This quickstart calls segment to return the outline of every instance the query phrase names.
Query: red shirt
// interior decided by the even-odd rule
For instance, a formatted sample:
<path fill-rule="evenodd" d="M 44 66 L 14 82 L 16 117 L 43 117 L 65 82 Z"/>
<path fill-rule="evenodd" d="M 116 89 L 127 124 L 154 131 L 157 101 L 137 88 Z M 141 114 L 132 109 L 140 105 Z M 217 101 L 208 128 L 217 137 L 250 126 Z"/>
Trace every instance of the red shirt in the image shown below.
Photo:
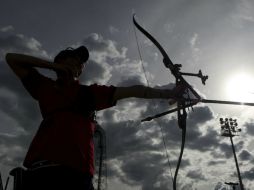
<path fill-rule="evenodd" d="M 115 90 L 115 86 L 100 86 L 95 84 L 88 86 L 82 85 L 77 82 L 76 81 L 69 85 L 65 85 L 39 74 L 36 70 L 32 70 L 26 78 L 22 80 L 23 84 L 33 98 L 34 98 L 38 101 L 43 118 L 43 120 L 30 146 L 24 162 L 24 167 L 29 167 L 34 163 L 38 161 L 46 160 L 72 167 L 92 175 L 94 174 L 94 150 L 93 135 L 95 128 L 95 124 L 92 116 L 94 111 L 101 110 L 116 105 L 112 98 Z"/>

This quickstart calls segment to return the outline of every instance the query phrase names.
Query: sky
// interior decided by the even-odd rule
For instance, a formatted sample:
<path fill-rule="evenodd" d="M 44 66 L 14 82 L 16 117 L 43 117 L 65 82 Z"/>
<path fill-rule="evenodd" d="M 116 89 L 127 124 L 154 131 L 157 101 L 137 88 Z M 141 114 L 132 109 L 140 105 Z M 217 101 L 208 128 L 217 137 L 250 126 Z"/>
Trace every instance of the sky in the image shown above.
<path fill-rule="evenodd" d="M 196 73 L 200 70 L 209 77 L 204 86 L 198 78 L 184 77 L 201 96 L 207 99 L 225 100 L 247 102 L 254 102 L 254 53 L 254 2 L 250 0 L 145 0 L 134 1 L 112 0 L 76 0 L 70 1 L 66 0 L 56 1 L 9 0 L 0 2 L 0 165 L 0 169 L 4 183 L 10 170 L 15 167 L 21 166 L 28 147 L 42 120 L 37 102 L 31 98 L 18 79 L 7 65 L 5 61 L 5 53 L 10 52 L 21 53 L 31 55 L 52 61 L 54 57 L 59 51 L 68 47 L 87 46 L 90 52 L 89 64 L 79 80 L 83 84 L 94 84 L 122 86 L 140 85 L 147 85 L 145 73 L 151 87 L 164 88 L 173 88 L 174 78 L 169 70 L 164 67 L 161 54 L 152 43 L 137 30 L 135 30 L 132 21 L 132 15 L 136 12 L 136 19 L 144 27 L 159 41 L 175 64 L 182 64 L 181 72 Z M 143 118 L 174 108 L 164 100 L 146 100 L 130 98 L 118 102 L 116 106 L 96 113 L 99 125 L 104 128 L 107 139 L 107 166 L 108 174 L 107 181 L 108 189 L 114 190 L 118 189 L 127 190 L 133 189 L 154 190 L 172 190 L 172 182 L 171 173 L 174 173 L 181 145 L 181 131 L 177 125 L 177 114 L 171 114 L 149 122 L 137 124 Z M 217 105 L 199 103 L 188 111 L 186 145 L 177 182 L 177 190 L 225 190 L 229 188 L 224 182 L 238 182 L 233 155 L 229 138 L 221 136 L 219 118 L 234 118 L 238 120 L 238 125 L 242 130 L 239 135 L 233 138 L 244 186 L 246 190 L 254 189 L 254 129 L 253 108 L 245 106 Z M 54 73 L 40 71 L 55 78 Z M 140 48 L 141 58 L 138 52 L 137 42 Z M 166 151 L 169 157 L 170 167 L 167 161 Z M 163 144 L 163 137 L 166 145 L 166 150 Z"/>

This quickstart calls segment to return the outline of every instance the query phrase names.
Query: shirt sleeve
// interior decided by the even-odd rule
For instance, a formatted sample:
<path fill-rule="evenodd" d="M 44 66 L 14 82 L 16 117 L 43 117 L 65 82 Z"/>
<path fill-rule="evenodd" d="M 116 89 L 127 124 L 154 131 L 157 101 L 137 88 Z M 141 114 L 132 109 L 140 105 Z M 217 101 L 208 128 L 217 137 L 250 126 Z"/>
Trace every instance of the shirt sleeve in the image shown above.
<path fill-rule="evenodd" d="M 113 98 L 116 88 L 115 86 L 111 86 L 99 85 L 95 84 L 90 86 L 92 91 L 94 95 L 95 107 L 97 111 L 111 107 L 112 107 L 116 105 L 116 101 L 113 100 Z"/>
<path fill-rule="evenodd" d="M 41 86 L 44 79 L 44 75 L 43 77 L 36 69 L 31 69 L 26 77 L 21 80 L 23 85 L 25 88 L 34 99 L 38 100 L 39 92 L 39 90 Z"/>

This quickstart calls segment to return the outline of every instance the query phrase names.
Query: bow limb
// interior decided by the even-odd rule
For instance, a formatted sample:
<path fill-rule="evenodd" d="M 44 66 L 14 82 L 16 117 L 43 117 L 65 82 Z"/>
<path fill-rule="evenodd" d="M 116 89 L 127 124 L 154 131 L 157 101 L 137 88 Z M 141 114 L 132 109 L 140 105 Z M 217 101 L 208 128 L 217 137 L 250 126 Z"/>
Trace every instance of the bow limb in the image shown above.
<path fill-rule="evenodd" d="M 135 13 L 133 16 L 133 22 L 136 27 L 149 39 L 150 39 L 159 50 L 163 56 L 166 61 L 164 62 L 168 62 L 166 63 L 168 64 L 164 63 L 166 67 L 170 69 L 171 70 L 173 70 L 173 64 L 169 57 L 163 48 L 155 38 L 142 27 L 139 25 L 135 19 Z"/>
<path fill-rule="evenodd" d="M 133 22 L 136 27 L 149 39 L 150 39 L 159 50 L 161 53 L 163 57 L 163 61 L 166 68 L 170 69 L 171 73 L 176 77 L 176 80 L 181 81 L 181 84 L 186 86 L 195 96 L 199 101 L 201 98 L 197 92 L 189 85 L 181 75 L 179 71 L 179 67 L 178 67 L 174 65 L 169 57 L 166 52 L 157 40 L 149 33 L 142 27 L 139 25 L 135 19 L 135 13 L 133 16 Z"/>

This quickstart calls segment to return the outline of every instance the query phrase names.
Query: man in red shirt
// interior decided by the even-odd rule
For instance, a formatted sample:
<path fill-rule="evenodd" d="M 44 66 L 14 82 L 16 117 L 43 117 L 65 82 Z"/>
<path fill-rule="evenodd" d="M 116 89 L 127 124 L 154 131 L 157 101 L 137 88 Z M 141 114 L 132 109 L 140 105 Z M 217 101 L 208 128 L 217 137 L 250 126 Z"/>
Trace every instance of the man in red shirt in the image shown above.
<path fill-rule="evenodd" d="M 31 96 L 38 101 L 43 120 L 30 146 L 24 161 L 24 166 L 28 168 L 27 177 L 29 181 L 25 180 L 23 184 L 24 189 L 76 189 L 88 190 L 93 189 L 92 182 L 92 178 L 94 174 L 94 151 L 93 136 L 95 125 L 94 116 L 94 112 L 114 106 L 118 100 L 131 97 L 144 98 L 153 99 L 151 98 L 173 99 L 184 90 L 175 88 L 170 90 L 155 89 L 139 85 L 128 87 L 103 86 L 95 84 L 90 86 L 79 84 L 78 79 L 82 72 L 89 57 L 89 53 L 86 47 L 82 46 L 76 49 L 69 48 L 60 52 L 55 58 L 54 63 L 30 56 L 21 54 L 9 53 L 6 56 L 6 61 L 14 72 L 21 80 L 24 86 Z M 43 68 L 55 71 L 57 75 L 57 80 L 54 80 L 39 73 L 35 68 Z"/>

